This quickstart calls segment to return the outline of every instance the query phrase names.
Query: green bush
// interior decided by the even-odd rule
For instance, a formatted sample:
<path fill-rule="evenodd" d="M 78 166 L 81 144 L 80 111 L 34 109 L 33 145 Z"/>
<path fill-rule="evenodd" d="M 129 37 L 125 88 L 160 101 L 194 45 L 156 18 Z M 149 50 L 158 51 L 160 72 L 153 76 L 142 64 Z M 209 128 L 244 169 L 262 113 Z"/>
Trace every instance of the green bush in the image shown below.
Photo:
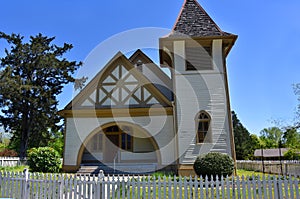
<path fill-rule="evenodd" d="M 31 171 L 34 172 L 54 173 L 59 172 L 61 163 L 60 158 L 60 157 L 57 151 L 50 147 L 41 147 L 37 148 L 33 148 L 29 150 L 28 155 L 28 164 Z"/>
<path fill-rule="evenodd" d="M 208 176 L 209 179 L 212 175 L 215 178 L 217 176 L 221 177 L 222 176 L 226 177 L 228 174 L 228 176 L 232 175 L 232 174 L 234 170 L 234 162 L 231 157 L 226 154 L 225 154 L 213 152 L 210 153 L 198 156 L 194 163 L 194 170 L 197 175 L 200 176 L 200 175 L 204 177 Z"/>

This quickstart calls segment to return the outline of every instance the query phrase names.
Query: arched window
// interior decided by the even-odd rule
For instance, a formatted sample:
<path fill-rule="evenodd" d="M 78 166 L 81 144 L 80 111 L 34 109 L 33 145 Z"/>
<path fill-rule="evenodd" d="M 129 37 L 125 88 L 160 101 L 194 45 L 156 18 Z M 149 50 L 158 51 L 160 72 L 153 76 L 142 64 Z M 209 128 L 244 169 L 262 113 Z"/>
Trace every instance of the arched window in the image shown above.
<path fill-rule="evenodd" d="M 198 115 L 196 122 L 197 122 L 197 143 L 202 143 L 204 142 L 207 135 L 209 131 L 210 125 L 210 118 L 209 114 L 203 111 L 201 111 Z"/>
<path fill-rule="evenodd" d="M 132 151 L 133 149 L 133 138 L 131 135 L 132 130 L 130 127 L 126 126 L 118 127 L 120 126 L 114 125 L 116 126 L 111 126 L 107 128 L 106 127 L 105 133 L 106 137 L 115 145 L 120 148 L 127 151 Z"/>

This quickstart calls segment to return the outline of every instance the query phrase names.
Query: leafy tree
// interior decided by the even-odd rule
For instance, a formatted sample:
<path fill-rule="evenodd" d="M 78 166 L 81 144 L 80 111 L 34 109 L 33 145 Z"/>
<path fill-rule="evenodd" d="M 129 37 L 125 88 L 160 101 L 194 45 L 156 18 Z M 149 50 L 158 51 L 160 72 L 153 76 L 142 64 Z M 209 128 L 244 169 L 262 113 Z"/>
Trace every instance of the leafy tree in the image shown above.
<path fill-rule="evenodd" d="M 260 133 L 260 140 L 261 140 L 264 147 L 265 148 L 278 148 L 280 143 L 281 143 L 282 139 L 283 133 L 281 129 L 277 127 L 270 127 L 263 129 Z"/>
<path fill-rule="evenodd" d="M 253 160 L 254 158 L 254 151 L 257 149 L 261 148 L 261 142 L 257 135 L 253 134 L 250 134 L 250 140 L 245 144 L 249 147 L 248 150 L 249 152 L 245 159 Z"/>
<path fill-rule="evenodd" d="M 293 149 L 297 148 L 300 149 L 300 134 L 295 127 L 288 127 L 283 134 L 283 140 L 286 147 L 291 148 L 295 148 Z"/>
<path fill-rule="evenodd" d="M 0 38 L 5 39 L 8 43 L 11 49 L 5 49 L 5 55 L 0 61 L 0 109 L 2 113 L 0 117 L 0 121 L 6 131 L 12 134 L 12 140 L 15 145 L 19 147 L 19 154 L 21 158 L 25 157 L 27 148 L 39 145 L 46 145 L 49 138 L 52 132 L 56 132 L 60 127 L 58 124 L 60 118 L 57 113 L 57 106 L 58 104 L 57 95 L 61 93 L 64 85 L 76 81 L 72 76 L 77 69 L 81 66 L 81 62 L 69 61 L 63 55 L 73 48 L 71 44 L 64 44 L 60 47 L 52 43 L 55 37 L 49 37 L 39 34 L 35 36 L 31 36 L 29 42 L 24 42 L 24 37 L 18 34 L 14 34 L 8 35 L 0 31 Z M 78 83 L 84 83 L 85 78 L 82 81 Z"/>
<path fill-rule="evenodd" d="M 49 143 L 48 141 L 48 146 L 56 150 L 60 156 L 61 157 L 63 157 L 63 152 L 64 142 L 64 138 L 63 133 L 59 131 L 60 132 L 58 132 L 50 138 Z"/>
<path fill-rule="evenodd" d="M 239 160 L 250 159 L 253 157 L 254 151 L 255 149 L 259 148 L 259 141 L 257 137 L 253 135 L 251 135 L 248 131 L 243 125 L 237 117 L 236 113 L 233 110 L 232 112 L 233 129 L 234 135 L 235 144 L 236 158 Z"/>
<path fill-rule="evenodd" d="M 300 83 L 294 85 L 294 89 L 295 95 L 299 96 L 298 97 L 298 101 L 299 103 L 297 108 L 296 117 L 296 121 L 297 119 L 296 123 L 295 128 L 299 129 L 300 127 Z"/>
<path fill-rule="evenodd" d="M 298 149 L 289 149 L 288 151 L 284 153 L 284 159 L 287 160 L 299 160 L 300 158 L 300 150 Z"/>
<path fill-rule="evenodd" d="M 3 133 L 1 131 L 0 136 L 1 137 L 0 144 L 0 152 L 1 150 L 2 149 L 7 148 L 8 144 L 9 146 L 10 141 L 9 137 Z"/>

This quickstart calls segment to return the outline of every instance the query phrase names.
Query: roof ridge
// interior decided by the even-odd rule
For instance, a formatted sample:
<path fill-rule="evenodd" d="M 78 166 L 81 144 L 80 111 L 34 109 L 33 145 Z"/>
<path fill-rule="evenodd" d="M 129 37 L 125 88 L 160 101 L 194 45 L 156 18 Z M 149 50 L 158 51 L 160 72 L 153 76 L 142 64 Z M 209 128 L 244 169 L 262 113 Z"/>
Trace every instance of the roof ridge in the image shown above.
<path fill-rule="evenodd" d="M 184 2 L 181 7 L 179 14 L 177 17 L 172 29 L 173 32 L 176 27 L 176 23 L 177 24 L 182 14 L 184 7 L 188 0 L 184 0 Z"/>
<path fill-rule="evenodd" d="M 139 53 L 146 57 L 147 60 L 148 58 L 149 63 L 154 63 L 154 61 L 146 54 L 140 49 L 138 49 L 128 58 L 131 62 L 136 56 L 138 56 Z"/>

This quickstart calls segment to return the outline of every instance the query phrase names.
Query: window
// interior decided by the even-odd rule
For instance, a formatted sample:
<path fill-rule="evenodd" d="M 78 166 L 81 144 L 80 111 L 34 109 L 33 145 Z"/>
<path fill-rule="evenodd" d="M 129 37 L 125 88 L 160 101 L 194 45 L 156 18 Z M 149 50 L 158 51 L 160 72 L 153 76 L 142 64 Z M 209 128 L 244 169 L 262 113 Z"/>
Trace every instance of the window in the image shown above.
<path fill-rule="evenodd" d="M 207 112 L 201 111 L 197 119 L 197 125 L 198 123 L 197 130 L 197 143 L 204 143 L 210 127 L 210 117 Z"/>
<path fill-rule="evenodd" d="M 107 128 L 106 127 L 105 133 L 108 139 L 109 139 L 113 136 L 117 136 L 117 140 L 115 144 L 115 145 L 124 150 L 128 151 L 132 151 L 133 149 L 133 138 L 130 134 L 132 133 L 132 129 L 130 127 L 126 126 L 120 126 L 114 125 L 116 126 L 111 126 Z M 112 142 L 114 143 L 113 140 Z"/>
<path fill-rule="evenodd" d="M 107 130 L 104 132 L 108 132 L 106 133 L 111 132 L 119 132 L 120 131 L 118 126 L 111 126 L 105 129 Z"/>
<path fill-rule="evenodd" d="M 208 70 L 212 69 L 212 60 L 211 55 L 212 55 L 210 46 L 204 47 L 200 46 L 196 47 L 189 47 L 187 46 L 185 50 L 186 52 L 186 69 L 187 71 L 200 70 Z"/>
<path fill-rule="evenodd" d="M 128 134 L 124 133 L 123 132 L 121 137 L 123 138 L 121 138 L 122 142 L 121 145 L 122 143 L 121 147 L 123 150 L 132 151 L 132 136 Z"/>

